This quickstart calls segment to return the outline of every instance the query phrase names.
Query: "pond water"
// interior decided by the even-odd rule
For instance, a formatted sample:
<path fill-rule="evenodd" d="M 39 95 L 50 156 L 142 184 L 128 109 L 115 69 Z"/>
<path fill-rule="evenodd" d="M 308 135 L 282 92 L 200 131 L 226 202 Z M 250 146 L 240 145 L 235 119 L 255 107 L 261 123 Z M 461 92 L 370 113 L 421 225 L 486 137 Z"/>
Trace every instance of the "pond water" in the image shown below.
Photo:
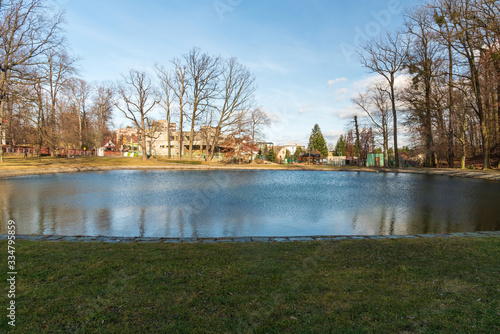
<path fill-rule="evenodd" d="M 426 175 L 379 173 L 294 171 L 112 171 L 106 172 L 46 175 L 0 179 L 0 233 L 6 234 L 6 224 L 9 219 L 16 220 L 17 234 L 37 234 L 107 236 L 185 237 L 301 236 L 324 235 L 402 235 L 406 234 L 492 231 L 500 229 L 500 182 Z"/>

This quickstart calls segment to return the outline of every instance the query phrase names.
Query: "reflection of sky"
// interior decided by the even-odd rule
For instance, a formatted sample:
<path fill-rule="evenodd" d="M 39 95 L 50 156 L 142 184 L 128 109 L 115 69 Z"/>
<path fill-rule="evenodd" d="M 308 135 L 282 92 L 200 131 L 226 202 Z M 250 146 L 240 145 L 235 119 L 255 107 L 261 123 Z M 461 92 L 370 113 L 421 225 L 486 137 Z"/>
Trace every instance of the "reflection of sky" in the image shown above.
<path fill-rule="evenodd" d="M 500 200 L 500 183 L 478 180 L 407 174 L 381 174 L 336 172 L 280 171 L 115 171 L 111 172 L 51 175 L 6 179 L 0 180 L 0 216 L 5 222 L 9 219 L 16 220 L 18 234 L 96 235 L 185 237 L 278 236 L 323 235 L 376 235 L 461 232 L 483 230 L 498 230 L 500 226 L 497 205 Z M 5 224 L 1 223 L 0 232 L 6 233 Z"/>

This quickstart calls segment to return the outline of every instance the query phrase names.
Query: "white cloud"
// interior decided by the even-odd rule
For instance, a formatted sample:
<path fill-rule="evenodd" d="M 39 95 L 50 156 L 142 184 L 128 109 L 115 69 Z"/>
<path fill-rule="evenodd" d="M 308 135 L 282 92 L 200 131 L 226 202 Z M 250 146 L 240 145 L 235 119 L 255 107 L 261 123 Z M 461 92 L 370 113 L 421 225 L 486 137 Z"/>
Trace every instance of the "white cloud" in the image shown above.
<path fill-rule="evenodd" d="M 342 88 L 334 91 L 334 93 L 333 93 L 336 98 L 336 101 L 341 101 L 346 100 L 346 94 L 350 92 L 349 91 L 347 88 Z"/>
<path fill-rule="evenodd" d="M 271 122 L 271 124 L 273 124 L 281 122 L 282 118 L 282 116 L 281 114 L 276 112 L 272 112 L 266 111 L 266 113 L 269 118 Z"/>
<path fill-rule="evenodd" d="M 347 81 L 347 78 L 343 77 L 339 78 L 338 78 L 331 80 L 330 79 L 327 83 L 328 87 L 330 87 L 335 84 L 339 82 Z"/>
<path fill-rule="evenodd" d="M 364 78 L 358 81 L 354 82 L 353 89 L 358 92 L 362 92 L 366 90 L 370 86 L 379 83 L 384 84 L 387 82 L 385 78 L 378 74 L 374 74 Z M 410 75 L 402 74 L 395 77 L 395 87 L 400 88 L 406 85 L 411 79 Z"/>
<path fill-rule="evenodd" d="M 299 114 L 303 114 L 310 111 L 311 110 L 307 110 L 309 109 L 309 105 L 308 104 L 304 104 L 304 106 L 303 104 L 299 111 Z"/>
<path fill-rule="evenodd" d="M 331 131 L 327 131 L 323 132 L 323 135 L 328 144 L 335 144 L 340 136 L 344 134 L 344 131 L 342 130 L 329 130 Z"/>
<path fill-rule="evenodd" d="M 366 115 L 354 105 L 351 105 L 346 108 L 337 110 L 335 110 L 332 114 L 341 120 L 345 120 L 353 118 L 354 116 L 363 117 Z"/>

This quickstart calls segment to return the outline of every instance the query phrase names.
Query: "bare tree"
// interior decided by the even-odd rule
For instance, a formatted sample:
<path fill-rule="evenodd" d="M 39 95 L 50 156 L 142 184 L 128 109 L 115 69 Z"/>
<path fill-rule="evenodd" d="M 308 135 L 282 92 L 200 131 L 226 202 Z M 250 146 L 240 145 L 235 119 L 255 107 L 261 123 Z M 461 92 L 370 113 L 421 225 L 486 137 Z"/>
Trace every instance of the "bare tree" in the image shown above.
<path fill-rule="evenodd" d="M 167 153 L 169 158 L 171 158 L 171 134 L 170 127 L 171 119 L 173 115 L 174 111 L 173 104 L 175 95 L 172 87 L 174 87 L 173 78 L 173 74 L 164 68 L 164 67 L 156 65 L 156 70 L 157 76 L 160 81 L 161 97 L 161 101 L 160 106 L 164 109 L 166 113 L 167 131 Z"/>
<path fill-rule="evenodd" d="M 42 65 L 45 84 L 42 86 L 47 93 L 49 101 L 49 112 L 47 124 L 49 128 L 49 144 L 51 148 L 51 154 L 54 155 L 58 142 L 58 124 L 57 120 L 59 108 L 59 98 L 61 93 L 70 86 L 71 81 L 76 71 L 74 66 L 76 59 L 69 56 L 65 49 L 59 48 L 46 51 L 46 60 Z"/>
<path fill-rule="evenodd" d="M 363 52 L 360 52 L 362 65 L 371 71 L 380 75 L 386 80 L 389 88 L 389 96 L 391 101 L 391 105 L 393 117 L 393 134 L 395 157 L 395 167 L 399 169 L 398 142 L 398 126 L 395 89 L 396 75 L 403 70 L 406 60 L 408 52 L 408 42 L 404 34 L 400 32 L 392 34 L 388 33 L 384 40 L 376 40 L 368 41 L 363 48 Z"/>
<path fill-rule="evenodd" d="M 360 94 L 352 100 L 354 103 L 366 113 L 370 121 L 370 126 L 375 126 L 375 134 L 381 137 L 381 141 L 384 157 L 384 167 L 388 167 L 388 154 L 390 133 L 392 129 L 390 123 L 392 118 L 390 97 L 389 96 L 387 86 L 382 83 L 371 85 L 366 92 Z"/>
<path fill-rule="evenodd" d="M 437 7 L 432 4 L 427 6 L 427 9 L 434 12 L 434 23 L 436 23 L 437 27 L 431 24 L 428 28 L 436 30 L 441 39 L 442 43 L 446 45 L 448 68 L 446 75 L 448 76 L 447 84 L 448 90 L 448 108 L 449 112 L 448 117 L 448 164 L 452 169 L 454 166 L 454 141 L 455 135 L 454 130 L 455 106 L 454 67 L 455 58 L 452 43 L 456 32 L 454 26 L 444 19 L 444 12 L 450 9 L 451 4 L 449 0 L 437 0 L 441 2 Z"/>
<path fill-rule="evenodd" d="M 72 103 L 72 108 L 75 115 L 78 121 L 78 126 L 77 130 L 78 134 L 79 147 L 82 148 L 88 139 L 89 115 L 88 105 L 90 96 L 91 94 L 92 86 L 88 84 L 85 80 L 74 78 L 71 82 L 69 86 L 68 93 L 70 99 Z"/>
<path fill-rule="evenodd" d="M 236 117 L 241 111 L 250 109 L 253 102 L 253 95 L 255 91 L 255 79 L 246 67 L 241 64 L 234 58 L 230 58 L 224 62 L 224 67 L 221 75 L 222 76 L 220 102 L 216 107 L 217 117 L 217 124 L 215 128 L 215 133 L 212 142 L 210 155 L 210 159 L 213 158 L 214 150 L 216 143 L 218 143 L 220 136 L 224 130 L 229 128 L 238 122 L 239 117 Z"/>
<path fill-rule="evenodd" d="M 182 159 L 183 145 L 183 122 L 185 113 L 186 105 L 188 101 L 187 92 L 189 83 L 187 73 L 187 67 L 178 59 L 174 59 L 172 62 L 174 66 L 174 71 L 171 80 L 168 81 L 168 84 L 178 105 L 179 117 L 178 141 L 179 145 L 178 155 L 180 160 Z"/>
<path fill-rule="evenodd" d="M 473 102 L 471 105 L 478 117 L 481 129 L 481 134 L 484 160 L 483 161 L 483 168 L 488 169 L 491 167 L 490 162 L 490 138 L 488 130 L 488 118 L 487 111 L 484 107 L 483 86 L 481 78 L 480 66 L 478 62 L 480 54 L 485 42 L 484 30 L 479 27 L 477 20 L 478 14 L 474 7 L 477 1 L 451 0 L 443 13 L 442 20 L 446 20 L 452 26 L 455 31 L 455 38 L 452 44 L 454 49 L 466 62 L 468 66 L 468 73 L 462 73 L 461 76 L 468 79 L 473 89 Z"/>
<path fill-rule="evenodd" d="M 249 114 L 250 122 L 250 136 L 253 144 L 255 145 L 257 139 L 263 136 L 262 129 L 263 127 L 267 127 L 271 125 L 271 121 L 269 117 L 262 107 L 257 107 L 250 110 Z"/>
<path fill-rule="evenodd" d="M 195 127 L 196 123 L 202 115 L 213 104 L 217 94 L 218 84 L 218 78 L 220 74 L 220 59 L 217 57 L 213 57 L 207 54 L 202 54 L 199 48 L 193 48 L 188 54 L 183 57 L 186 62 L 187 75 L 189 76 L 188 104 L 191 110 L 189 117 L 191 124 L 189 140 L 189 159 L 193 158 L 193 144 L 195 133 Z"/>
<path fill-rule="evenodd" d="M 143 152 L 142 160 L 145 161 L 148 159 L 147 153 L 146 138 L 149 133 L 149 129 L 150 122 L 147 114 L 160 102 L 150 80 L 144 72 L 140 72 L 136 70 L 130 69 L 128 76 L 123 76 L 122 83 L 118 85 L 117 90 L 118 99 L 114 101 L 114 105 L 121 111 L 127 119 L 131 120 L 139 132 L 140 136 L 141 145 Z"/>
<path fill-rule="evenodd" d="M 60 26 L 63 21 L 63 14 L 55 13 L 41 0 L 10 0 L 2 2 L 0 13 L 0 38 L 1 42 L 0 63 L 0 121 L 0 142 L 4 135 L 3 121 L 11 87 L 14 82 L 26 79 L 26 68 L 40 65 L 40 56 L 62 41 L 58 35 Z M 0 162 L 3 162 L 3 150 L 0 150 Z"/>
<path fill-rule="evenodd" d="M 407 65 L 409 72 L 413 77 L 413 85 L 419 85 L 419 90 L 423 91 L 423 99 L 413 111 L 422 114 L 419 118 L 422 122 L 421 126 L 422 134 L 424 138 L 426 155 L 425 165 L 428 167 L 436 167 L 438 162 L 435 150 L 433 131 L 432 115 L 436 110 L 433 104 L 433 100 L 432 96 L 436 85 L 436 80 L 442 76 L 442 66 L 444 62 L 442 55 L 443 50 L 435 32 L 429 28 L 434 22 L 433 18 L 429 12 L 423 8 L 418 8 L 408 13 L 406 25 L 411 39 L 407 60 Z"/>
<path fill-rule="evenodd" d="M 105 135 L 109 132 L 108 126 L 112 118 L 113 100 L 114 93 L 113 89 L 109 85 L 105 83 L 101 83 L 96 86 L 92 104 L 91 113 L 93 121 L 93 141 L 96 148 L 101 144 L 103 140 Z"/>

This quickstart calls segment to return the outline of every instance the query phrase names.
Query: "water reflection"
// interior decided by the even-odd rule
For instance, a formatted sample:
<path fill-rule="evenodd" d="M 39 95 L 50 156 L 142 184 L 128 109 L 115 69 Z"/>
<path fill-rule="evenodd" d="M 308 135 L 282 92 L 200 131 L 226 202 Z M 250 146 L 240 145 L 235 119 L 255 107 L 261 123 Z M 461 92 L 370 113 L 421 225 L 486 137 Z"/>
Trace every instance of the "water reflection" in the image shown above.
<path fill-rule="evenodd" d="M 100 235 L 121 236 L 207 237 L 254 236 L 335 235 L 379 235 L 464 232 L 498 230 L 500 225 L 497 205 L 500 201 L 500 182 L 422 175 L 327 172 L 251 171 L 114 171 L 110 172 L 32 176 L 0 180 L 0 233 L 6 233 L 6 222 L 10 219 L 16 220 L 18 234 Z"/>

